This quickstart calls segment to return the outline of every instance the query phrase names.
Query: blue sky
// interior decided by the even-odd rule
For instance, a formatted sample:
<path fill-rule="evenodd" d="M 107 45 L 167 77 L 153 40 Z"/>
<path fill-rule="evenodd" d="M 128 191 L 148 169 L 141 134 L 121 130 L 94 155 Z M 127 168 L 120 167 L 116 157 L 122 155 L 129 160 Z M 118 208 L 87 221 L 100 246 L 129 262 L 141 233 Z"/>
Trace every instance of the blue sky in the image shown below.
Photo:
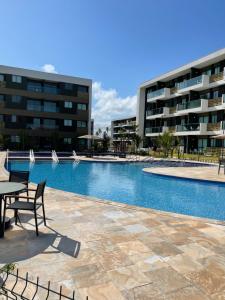
<path fill-rule="evenodd" d="M 177 67 L 225 46 L 225 0 L 134 0 L 45 0 L 0 0 L 0 64 L 36 69 L 40 69 L 46 64 L 52 64 L 59 73 L 91 78 L 94 82 L 94 100 L 93 111 L 98 124 L 102 126 L 108 123 L 110 119 L 133 114 L 135 110 L 135 97 L 138 86 L 143 81 Z M 100 110 L 102 104 L 106 104 L 104 110 Z M 107 114 L 107 118 L 103 118 L 103 114 Z"/>

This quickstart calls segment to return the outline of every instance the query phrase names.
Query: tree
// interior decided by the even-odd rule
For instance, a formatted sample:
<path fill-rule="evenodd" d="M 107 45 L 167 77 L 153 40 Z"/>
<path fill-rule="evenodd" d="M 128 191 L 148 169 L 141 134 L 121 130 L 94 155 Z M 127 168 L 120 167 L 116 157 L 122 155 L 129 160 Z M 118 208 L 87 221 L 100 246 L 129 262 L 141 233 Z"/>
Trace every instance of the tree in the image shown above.
<path fill-rule="evenodd" d="M 174 143 L 174 139 L 173 135 L 169 132 L 164 132 L 163 134 L 158 136 L 157 141 L 157 143 L 162 149 L 165 157 L 168 157 L 169 153 L 170 150 L 173 149 Z"/>
<path fill-rule="evenodd" d="M 142 140 L 141 135 L 140 137 L 137 133 L 133 133 L 135 134 L 131 135 L 132 142 L 134 143 L 135 147 L 135 151 L 136 153 Z"/>

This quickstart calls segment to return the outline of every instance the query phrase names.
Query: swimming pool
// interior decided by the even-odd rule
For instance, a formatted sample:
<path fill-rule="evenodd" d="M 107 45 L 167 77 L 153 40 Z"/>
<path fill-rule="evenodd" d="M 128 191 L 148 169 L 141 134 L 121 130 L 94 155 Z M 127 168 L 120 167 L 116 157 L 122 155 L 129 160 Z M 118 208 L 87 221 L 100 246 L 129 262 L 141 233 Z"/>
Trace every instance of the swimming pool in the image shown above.
<path fill-rule="evenodd" d="M 186 180 L 158 176 L 143 172 L 142 169 L 146 167 L 155 166 L 155 164 L 145 163 L 117 163 L 81 162 L 78 164 L 68 161 L 62 161 L 57 164 L 47 161 L 36 161 L 34 165 L 30 165 L 29 161 L 9 161 L 8 170 L 31 170 L 31 181 L 37 183 L 44 179 L 47 179 L 47 186 L 75 193 L 134 205 L 189 215 L 216 219 L 221 220 L 225 220 L 225 184 Z"/>

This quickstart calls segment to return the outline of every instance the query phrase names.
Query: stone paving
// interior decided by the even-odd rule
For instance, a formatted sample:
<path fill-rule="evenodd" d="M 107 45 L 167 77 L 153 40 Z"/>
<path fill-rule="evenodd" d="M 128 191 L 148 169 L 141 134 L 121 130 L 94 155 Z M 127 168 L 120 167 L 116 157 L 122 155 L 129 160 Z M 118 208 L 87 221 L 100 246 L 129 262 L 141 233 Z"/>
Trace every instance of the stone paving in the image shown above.
<path fill-rule="evenodd" d="M 147 172 L 154 174 L 159 175 L 173 176 L 182 178 L 195 179 L 208 181 L 212 181 L 225 183 L 225 178 L 224 171 L 221 167 L 220 173 L 218 175 L 218 166 L 213 166 L 213 165 L 209 167 L 177 167 L 149 168 L 145 168 L 144 171 Z"/>
<path fill-rule="evenodd" d="M 161 300 L 165 299 L 174 300 L 181 300 L 190 299 L 194 300 L 219 299 L 225 299 L 225 228 L 223 222 L 214 222 L 209 220 L 156 211 L 150 209 L 134 207 L 107 201 L 102 201 L 47 188 L 45 198 L 48 227 L 44 227 L 40 215 L 40 236 L 36 238 L 32 215 L 25 213 L 21 213 L 22 226 L 15 226 L 6 232 L 5 238 L 0 241 L 0 264 L 16 262 L 22 273 L 28 272 L 35 276 L 40 276 L 41 282 L 45 283 L 50 279 L 56 287 L 62 284 L 66 292 L 76 289 L 77 300 L 83 300 L 88 295 L 90 300 Z M 2 171 L 2 179 L 6 176 Z"/>

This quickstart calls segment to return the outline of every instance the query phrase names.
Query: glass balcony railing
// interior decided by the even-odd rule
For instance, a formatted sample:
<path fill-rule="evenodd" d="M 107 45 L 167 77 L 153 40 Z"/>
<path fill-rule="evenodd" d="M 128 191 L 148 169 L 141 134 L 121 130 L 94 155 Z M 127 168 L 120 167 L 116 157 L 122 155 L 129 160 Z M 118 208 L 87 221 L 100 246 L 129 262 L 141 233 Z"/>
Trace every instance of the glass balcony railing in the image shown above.
<path fill-rule="evenodd" d="M 162 107 L 160 108 L 159 108 L 147 111 L 146 114 L 147 117 L 150 116 L 154 115 L 163 114 L 163 107 Z"/>
<path fill-rule="evenodd" d="M 201 74 L 200 76 L 186 80 L 182 82 L 176 84 L 176 86 L 178 90 L 187 88 L 195 85 L 200 84 L 202 83 L 203 77 Z"/>
<path fill-rule="evenodd" d="M 197 100 L 195 100 L 188 102 L 180 104 L 177 105 L 177 109 L 178 111 L 183 110 L 190 109 L 194 108 L 201 107 L 201 100 L 199 99 Z"/>
<path fill-rule="evenodd" d="M 189 124 L 177 125 L 176 127 L 176 131 L 178 132 L 193 131 L 199 131 L 200 129 L 200 123 L 191 123 L 193 124 Z"/>
<path fill-rule="evenodd" d="M 165 88 L 157 90 L 156 91 L 150 92 L 147 94 L 147 99 L 158 97 L 164 95 L 165 91 Z"/>
<path fill-rule="evenodd" d="M 148 127 L 150 128 L 146 128 L 145 132 L 146 134 L 151 133 L 161 133 L 162 131 L 162 127 Z"/>

